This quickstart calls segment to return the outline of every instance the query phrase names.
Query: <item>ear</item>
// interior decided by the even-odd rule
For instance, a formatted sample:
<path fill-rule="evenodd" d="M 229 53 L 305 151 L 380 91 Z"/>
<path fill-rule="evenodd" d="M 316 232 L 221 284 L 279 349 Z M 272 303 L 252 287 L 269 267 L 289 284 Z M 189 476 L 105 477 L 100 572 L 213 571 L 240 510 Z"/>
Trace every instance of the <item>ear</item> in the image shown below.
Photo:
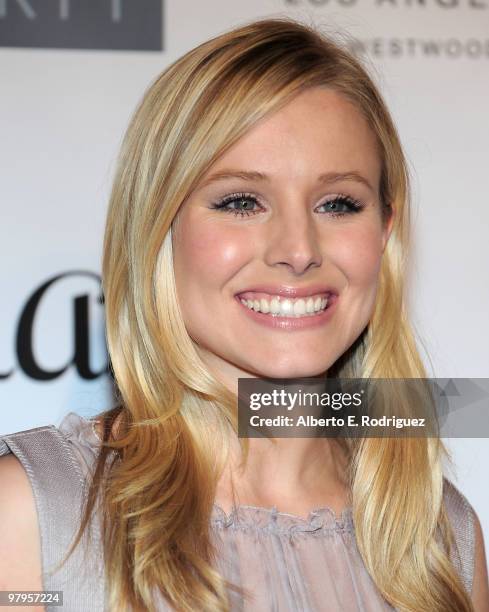
<path fill-rule="evenodd" d="M 382 233 L 382 254 L 385 249 L 393 228 L 393 226 L 395 215 L 395 210 L 391 204 L 390 209 L 390 213 L 388 218 L 384 226 Z"/>

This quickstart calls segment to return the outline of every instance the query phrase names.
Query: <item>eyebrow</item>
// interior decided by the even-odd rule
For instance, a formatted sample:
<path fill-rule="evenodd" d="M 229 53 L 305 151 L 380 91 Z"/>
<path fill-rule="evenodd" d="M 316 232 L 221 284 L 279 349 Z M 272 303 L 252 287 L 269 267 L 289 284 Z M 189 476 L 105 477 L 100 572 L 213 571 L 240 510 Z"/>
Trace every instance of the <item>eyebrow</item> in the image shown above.
<path fill-rule="evenodd" d="M 210 176 L 202 183 L 201 187 L 204 187 L 214 182 L 231 178 L 240 178 L 249 181 L 261 181 L 270 182 L 270 176 L 257 171 L 245 171 L 226 169 L 215 173 Z M 371 192 L 376 193 L 369 181 L 359 172 L 354 170 L 343 172 L 338 172 L 332 171 L 321 174 L 317 180 L 318 184 L 330 184 L 342 181 L 351 181 L 360 183 L 367 187 Z"/>

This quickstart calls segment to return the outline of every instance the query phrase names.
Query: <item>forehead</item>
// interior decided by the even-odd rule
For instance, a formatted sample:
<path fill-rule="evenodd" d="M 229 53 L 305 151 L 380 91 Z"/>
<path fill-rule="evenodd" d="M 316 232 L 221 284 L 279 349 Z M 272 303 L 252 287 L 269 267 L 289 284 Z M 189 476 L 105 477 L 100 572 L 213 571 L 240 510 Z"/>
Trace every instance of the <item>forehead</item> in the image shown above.
<path fill-rule="evenodd" d="M 258 122 L 215 162 L 210 171 L 214 172 L 224 168 L 248 166 L 282 179 L 298 179 L 320 174 L 326 171 L 344 171 L 355 170 L 367 176 L 376 186 L 380 176 L 380 162 L 375 135 L 362 114 L 353 104 L 340 94 L 330 89 L 317 87 L 302 92 L 279 110 Z"/>

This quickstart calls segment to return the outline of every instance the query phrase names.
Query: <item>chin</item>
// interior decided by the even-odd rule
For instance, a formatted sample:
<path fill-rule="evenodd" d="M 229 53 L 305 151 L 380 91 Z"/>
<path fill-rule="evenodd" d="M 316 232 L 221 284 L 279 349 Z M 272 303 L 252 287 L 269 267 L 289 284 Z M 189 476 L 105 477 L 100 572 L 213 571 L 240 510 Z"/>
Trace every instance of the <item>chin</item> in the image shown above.
<path fill-rule="evenodd" d="M 306 378 L 320 376 L 326 373 L 331 364 L 322 364 L 313 366 L 309 364 L 275 364 L 277 363 L 261 368 L 257 374 L 260 378 Z"/>

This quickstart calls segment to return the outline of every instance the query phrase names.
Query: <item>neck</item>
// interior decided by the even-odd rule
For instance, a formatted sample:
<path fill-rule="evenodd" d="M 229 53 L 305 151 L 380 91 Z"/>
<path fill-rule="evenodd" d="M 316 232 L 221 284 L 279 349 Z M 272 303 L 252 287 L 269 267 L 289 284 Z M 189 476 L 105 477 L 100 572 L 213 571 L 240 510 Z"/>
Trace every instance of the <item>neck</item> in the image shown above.
<path fill-rule="evenodd" d="M 230 453 L 225 469 L 218 482 L 216 492 L 216 503 L 228 512 L 236 505 L 252 505 L 262 507 L 276 506 L 277 510 L 306 516 L 312 508 L 328 506 L 338 514 L 349 504 L 348 469 L 348 459 L 342 446 L 332 438 L 316 437 L 274 438 L 270 437 L 248 438 L 249 450 L 246 464 L 243 464 L 242 450 L 238 437 L 232 433 Z M 259 378 L 248 372 L 242 372 L 227 364 L 228 369 L 218 366 L 207 353 L 207 365 L 228 389 L 238 396 L 238 378 Z M 307 384 L 307 391 L 311 392 L 324 390 L 323 381 L 326 373 L 317 377 L 317 384 Z M 295 393 L 302 385 L 287 385 L 287 392 Z M 318 406 L 314 411 L 309 407 L 307 413 L 320 415 L 321 410 Z"/>
<path fill-rule="evenodd" d="M 305 516 L 314 508 L 328 506 L 338 514 L 349 504 L 348 469 L 348 462 L 346 454 L 338 442 L 328 438 L 250 438 L 248 455 L 246 463 L 242 462 L 242 453 L 238 438 L 232 440 L 229 460 L 217 486 L 216 501 L 219 505 L 228 511 L 235 505 L 252 505 L 262 507 L 276 506 L 279 511 Z"/>

